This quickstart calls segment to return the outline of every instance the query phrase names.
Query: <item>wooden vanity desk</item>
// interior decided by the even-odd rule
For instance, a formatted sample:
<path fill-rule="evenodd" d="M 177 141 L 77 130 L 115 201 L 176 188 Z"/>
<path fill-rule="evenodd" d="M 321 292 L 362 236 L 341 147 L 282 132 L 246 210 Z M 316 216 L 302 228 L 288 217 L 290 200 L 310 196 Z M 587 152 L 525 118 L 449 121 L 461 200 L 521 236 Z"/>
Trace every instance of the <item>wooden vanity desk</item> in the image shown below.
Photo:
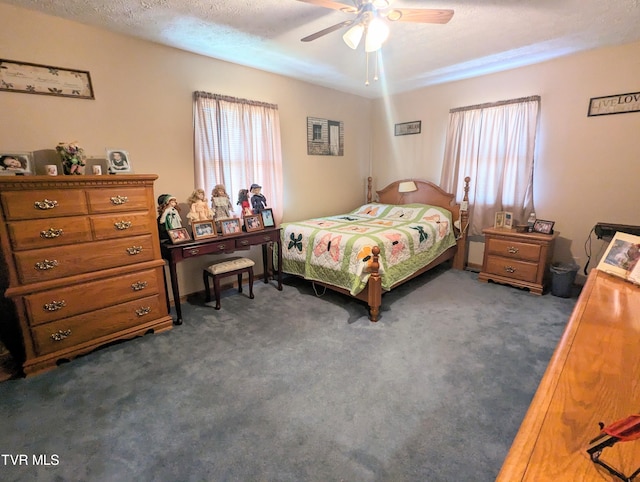
<path fill-rule="evenodd" d="M 592 461 L 586 451 L 589 442 L 600 433 L 599 421 L 606 425 L 640 412 L 640 287 L 593 268 L 590 274 L 559 343 L 506 458 L 497 480 L 505 482 L 524 481 L 536 482 L 549 481 L 620 481 Z M 619 442 L 603 450 L 600 460 L 629 477 L 640 465 L 640 440 Z"/>

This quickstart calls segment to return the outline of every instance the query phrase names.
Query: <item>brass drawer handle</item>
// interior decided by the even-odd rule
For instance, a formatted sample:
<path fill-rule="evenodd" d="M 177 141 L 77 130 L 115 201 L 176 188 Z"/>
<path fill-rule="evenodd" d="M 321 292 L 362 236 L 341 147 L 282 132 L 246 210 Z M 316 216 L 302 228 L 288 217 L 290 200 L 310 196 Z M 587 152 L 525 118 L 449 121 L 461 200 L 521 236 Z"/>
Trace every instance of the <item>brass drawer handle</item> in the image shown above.
<path fill-rule="evenodd" d="M 126 203 L 127 201 L 128 203 L 128 197 L 126 196 L 122 196 L 118 195 L 110 198 L 112 204 L 117 205 L 121 205 Z"/>
<path fill-rule="evenodd" d="M 511 266 L 504 266 L 504 270 L 509 273 L 514 273 L 516 270 L 517 269 Z"/>
<path fill-rule="evenodd" d="M 194 256 L 198 254 L 199 253 L 199 249 L 191 249 L 190 251 L 189 249 L 189 254 Z"/>
<path fill-rule="evenodd" d="M 513 247 L 511 246 L 507 248 L 507 251 L 511 254 L 516 254 L 520 251 L 519 250 L 517 247 Z"/>
<path fill-rule="evenodd" d="M 132 222 L 128 221 L 118 221 L 120 222 L 115 222 L 114 225 L 117 230 L 124 230 L 128 229 L 132 226 Z"/>
<path fill-rule="evenodd" d="M 144 307 L 140 308 L 135 310 L 135 311 L 138 316 L 143 316 L 149 314 L 151 311 L 151 307 Z"/>
<path fill-rule="evenodd" d="M 248 240 L 241 240 L 240 243 L 242 246 L 246 246 L 250 244 Z"/>
<path fill-rule="evenodd" d="M 42 231 L 41 230 L 40 237 L 44 239 L 49 239 L 56 238 L 62 235 L 64 230 L 55 228 L 49 228 L 48 230 Z"/>
<path fill-rule="evenodd" d="M 126 249 L 129 255 L 136 255 L 142 252 L 143 251 L 143 247 L 141 246 L 134 246 L 126 248 Z"/>
<path fill-rule="evenodd" d="M 45 199 L 42 201 L 37 201 L 34 203 L 34 207 L 41 210 L 46 210 L 53 209 L 58 206 L 58 202 L 54 200 L 51 200 Z"/>
<path fill-rule="evenodd" d="M 266 242 L 271 241 L 271 237 L 269 236 L 264 236 L 263 238 L 263 242 L 264 241 Z"/>
<path fill-rule="evenodd" d="M 56 260 L 48 260 L 46 259 L 41 262 L 39 262 L 35 263 L 35 269 L 43 271 L 47 270 L 52 269 L 58 266 L 58 261 Z"/>
<path fill-rule="evenodd" d="M 51 334 L 50 336 L 52 340 L 57 341 L 61 341 L 65 339 L 71 335 L 72 331 L 69 329 L 65 330 L 59 330 L 56 332 Z"/>
<path fill-rule="evenodd" d="M 66 304 L 65 300 L 57 301 L 54 300 L 49 303 L 44 304 L 43 306 L 43 310 L 51 312 L 60 310 L 61 309 L 66 306 Z"/>
<path fill-rule="evenodd" d="M 131 289 L 132 287 L 133 291 L 138 291 L 142 290 L 147 287 L 148 283 L 145 281 L 139 281 L 132 284 L 131 285 Z"/>
<path fill-rule="evenodd" d="M 226 245 L 225 244 L 222 244 L 218 245 L 218 250 L 220 251 L 224 251 L 226 249 Z"/>

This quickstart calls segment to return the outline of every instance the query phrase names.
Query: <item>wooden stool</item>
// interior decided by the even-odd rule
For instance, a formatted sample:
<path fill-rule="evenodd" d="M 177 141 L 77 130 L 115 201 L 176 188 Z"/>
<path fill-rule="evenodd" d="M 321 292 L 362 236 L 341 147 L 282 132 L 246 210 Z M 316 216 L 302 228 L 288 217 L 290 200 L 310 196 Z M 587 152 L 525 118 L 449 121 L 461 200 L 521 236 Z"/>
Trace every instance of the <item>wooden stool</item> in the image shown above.
<path fill-rule="evenodd" d="M 254 299 L 253 288 L 253 267 L 255 263 L 251 259 L 240 257 L 230 257 L 215 262 L 211 265 L 203 270 L 203 278 L 205 289 L 206 302 L 211 302 L 209 277 L 213 278 L 214 292 L 216 303 L 215 309 L 219 310 L 221 305 L 220 302 L 220 278 L 228 276 L 237 275 L 238 283 L 238 291 L 242 294 L 242 274 L 248 271 L 249 281 L 249 298 Z"/>

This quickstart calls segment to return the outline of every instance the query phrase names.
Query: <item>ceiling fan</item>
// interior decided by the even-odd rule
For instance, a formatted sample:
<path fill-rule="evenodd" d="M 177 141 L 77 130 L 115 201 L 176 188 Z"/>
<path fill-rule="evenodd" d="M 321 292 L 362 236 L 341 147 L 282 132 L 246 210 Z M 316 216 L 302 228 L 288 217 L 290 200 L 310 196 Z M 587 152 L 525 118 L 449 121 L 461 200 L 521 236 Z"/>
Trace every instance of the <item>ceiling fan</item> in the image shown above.
<path fill-rule="evenodd" d="M 365 52 L 373 52 L 379 49 L 388 36 L 389 31 L 387 23 L 383 20 L 422 23 L 431 23 L 444 24 L 450 21 L 454 14 L 454 10 L 403 8 L 390 8 L 390 0 L 353 0 L 354 7 L 331 0 L 299 0 L 299 1 L 320 6 L 331 9 L 355 14 L 355 18 L 338 23 L 301 39 L 304 42 L 312 41 L 347 26 L 351 26 L 343 36 L 343 40 L 352 50 L 357 48 L 363 36 L 365 37 Z"/>

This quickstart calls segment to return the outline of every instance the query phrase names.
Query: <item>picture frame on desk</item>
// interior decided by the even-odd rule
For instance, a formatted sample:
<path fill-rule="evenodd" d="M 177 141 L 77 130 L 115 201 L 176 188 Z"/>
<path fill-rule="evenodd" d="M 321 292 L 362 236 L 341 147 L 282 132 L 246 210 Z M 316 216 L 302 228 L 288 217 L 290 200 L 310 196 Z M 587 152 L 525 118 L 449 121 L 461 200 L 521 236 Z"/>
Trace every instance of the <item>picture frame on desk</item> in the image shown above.
<path fill-rule="evenodd" d="M 0 175 L 32 175 L 33 166 L 33 161 L 32 163 L 33 154 L 30 152 L 5 151 L 0 153 Z"/>
<path fill-rule="evenodd" d="M 635 283 L 640 283 L 640 250 L 640 236 L 633 235 L 617 231 L 605 251 L 597 266 L 598 270 L 629 280 Z"/>
<path fill-rule="evenodd" d="M 168 230 L 167 233 L 172 244 L 177 244 L 186 242 L 191 241 L 191 237 L 188 232 L 186 228 L 182 227 L 183 228 L 179 228 Z"/>
<path fill-rule="evenodd" d="M 217 233 L 212 220 L 205 220 L 201 221 L 192 221 L 192 228 L 193 236 L 194 240 L 198 240 L 210 238 L 217 237 Z"/>
<path fill-rule="evenodd" d="M 261 211 L 262 223 L 265 228 L 272 227 L 276 226 L 275 225 L 275 221 L 273 217 L 273 212 L 271 208 L 266 208 Z"/>
<path fill-rule="evenodd" d="M 534 232 L 545 234 L 553 234 L 553 227 L 555 223 L 554 221 L 543 220 L 541 219 L 536 219 L 533 228 Z"/>
<path fill-rule="evenodd" d="M 238 218 L 231 218 L 225 219 L 220 221 L 222 235 L 225 236 L 241 233 L 242 232 L 241 228 L 240 219 Z"/>
<path fill-rule="evenodd" d="M 244 218 L 245 227 L 247 232 L 252 232 L 262 230 L 264 229 L 262 217 L 259 213 L 258 215 L 246 216 Z"/>

